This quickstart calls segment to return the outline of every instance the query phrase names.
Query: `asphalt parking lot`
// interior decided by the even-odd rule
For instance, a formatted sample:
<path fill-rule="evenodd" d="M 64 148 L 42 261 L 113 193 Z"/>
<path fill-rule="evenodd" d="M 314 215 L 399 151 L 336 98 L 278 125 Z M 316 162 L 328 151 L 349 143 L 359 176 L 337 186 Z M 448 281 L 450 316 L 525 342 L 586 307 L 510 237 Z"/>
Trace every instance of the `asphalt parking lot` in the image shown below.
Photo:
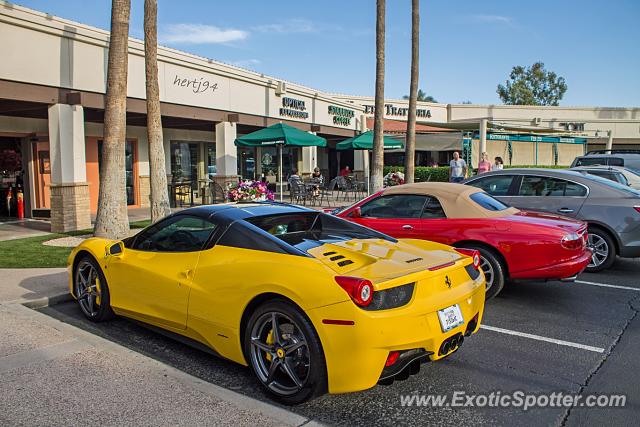
<path fill-rule="evenodd" d="M 405 425 L 436 424 L 443 425 L 478 424 L 573 425 L 594 424 L 635 425 L 640 409 L 640 397 L 637 392 L 640 377 L 640 317 L 636 315 L 640 307 L 640 260 L 618 260 L 613 269 L 597 274 L 582 274 L 576 283 L 541 282 L 525 282 L 508 285 L 500 296 L 488 302 L 482 331 L 468 339 L 459 351 L 444 361 L 423 365 L 420 373 L 404 381 L 354 394 L 326 396 L 290 409 L 306 417 L 331 425 Z M 262 400 L 267 400 L 249 369 L 214 357 L 189 347 L 124 319 L 96 325 L 84 320 L 74 302 L 43 308 L 44 313 L 99 335 L 207 381 Z M 401 396 L 422 395 L 451 395 L 455 391 L 464 391 L 467 396 L 495 392 L 505 394 L 517 391 L 528 393 L 625 394 L 627 399 L 625 408 L 572 408 L 552 407 L 524 410 L 520 408 L 440 407 L 410 407 L 401 405 Z"/>

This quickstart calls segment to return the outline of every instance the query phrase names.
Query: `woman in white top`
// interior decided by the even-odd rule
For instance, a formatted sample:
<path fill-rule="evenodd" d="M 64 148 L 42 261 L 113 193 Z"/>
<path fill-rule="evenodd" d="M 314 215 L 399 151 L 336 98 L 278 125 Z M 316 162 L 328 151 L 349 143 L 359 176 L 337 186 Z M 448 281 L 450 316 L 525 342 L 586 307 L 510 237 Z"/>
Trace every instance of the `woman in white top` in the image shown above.
<path fill-rule="evenodd" d="M 498 170 L 502 170 L 503 168 L 503 161 L 501 157 L 495 157 L 495 161 L 491 168 L 492 171 Z"/>

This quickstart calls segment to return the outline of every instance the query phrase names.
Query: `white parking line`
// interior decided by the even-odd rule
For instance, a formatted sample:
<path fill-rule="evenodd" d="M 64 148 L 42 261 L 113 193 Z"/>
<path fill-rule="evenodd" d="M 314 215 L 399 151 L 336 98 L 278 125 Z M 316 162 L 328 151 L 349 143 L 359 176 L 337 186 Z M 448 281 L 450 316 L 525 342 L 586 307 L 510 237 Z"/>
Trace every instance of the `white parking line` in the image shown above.
<path fill-rule="evenodd" d="M 577 283 L 595 286 L 602 287 L 620 289 L 627 290 L 636 291 L 640 292 L 640 288 L 628 287 L 629 286 L 614 285 L 599 283 L 592 282 L 579 280 L 575 280 L 575 283 Z"/>
<path fill-rule="evenodd" d="M 523 337 L 536 340 L 541 341 L 577 348 L 598 353 L 602 353 L 606 350 L 604 348 L 596 347 L 577 343 L 531 334 L 491 326 L 482 324 L 481 329 L 517 336 Z"/>

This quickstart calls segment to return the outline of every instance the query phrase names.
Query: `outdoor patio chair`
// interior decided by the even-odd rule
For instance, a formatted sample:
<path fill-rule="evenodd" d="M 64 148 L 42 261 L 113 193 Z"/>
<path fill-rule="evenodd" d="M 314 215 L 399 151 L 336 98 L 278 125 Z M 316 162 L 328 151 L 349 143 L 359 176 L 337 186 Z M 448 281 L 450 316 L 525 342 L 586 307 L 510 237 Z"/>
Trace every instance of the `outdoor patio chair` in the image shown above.
<path fill-rule="evenodd" d="M 297 180 L 293 180 L 289 182 L 290 186 L 290 191 L 291 203 L 296 203 L 300 204 L 305 205 L 308 198 L 310 198 L 310 195 L 305 186 L 301 181 Z"/>
<path fill-rule="evenodd" d="M 328 186 L 321 186 L 319 189 L 319 193 L 315 199 L 320 207 L 324 206 L 323 203 L 326 199 L 327 206 L 331 207 L 331 200 L 333 197 L 333 192 L 336 186 L 336 182 L 335 179 L 330 182 Z"/>

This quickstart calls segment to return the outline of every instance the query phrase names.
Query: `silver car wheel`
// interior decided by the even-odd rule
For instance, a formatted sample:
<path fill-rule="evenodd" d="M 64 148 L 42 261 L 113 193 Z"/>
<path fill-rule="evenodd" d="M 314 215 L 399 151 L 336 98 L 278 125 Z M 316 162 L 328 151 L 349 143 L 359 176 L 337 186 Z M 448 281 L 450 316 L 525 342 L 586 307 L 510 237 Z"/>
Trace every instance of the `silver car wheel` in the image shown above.
<path fill-rule="evenodd" d="M 493 285 L 495 274 L 492 264 L 484 257 L 480 257 L 480 266 L 485 276 L 486 287 L 487 292 L 491 287 Z"/>
<path fill-rule="evenodd" d="M 588 268 L 593 268 L 598 267 L 605 262 L 609 255 L 609 246 L 605 240 L 600 235 L 588 233 L 588 248 L 592 250 L 592 255 L 590 263 L 588 264 Z"/>

